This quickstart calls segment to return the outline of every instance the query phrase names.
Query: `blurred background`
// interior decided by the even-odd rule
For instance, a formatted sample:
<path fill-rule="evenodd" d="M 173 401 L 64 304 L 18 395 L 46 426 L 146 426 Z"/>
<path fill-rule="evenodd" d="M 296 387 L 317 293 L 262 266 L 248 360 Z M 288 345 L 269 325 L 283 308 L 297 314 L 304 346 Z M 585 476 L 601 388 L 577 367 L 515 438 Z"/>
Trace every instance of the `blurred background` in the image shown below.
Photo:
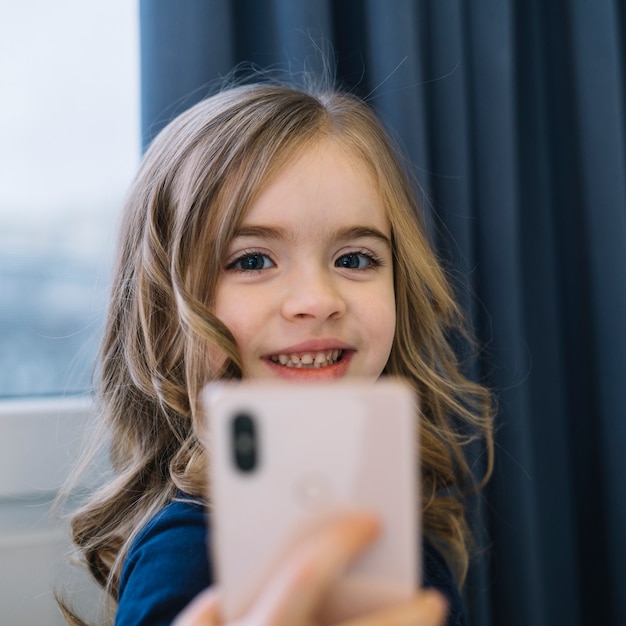
<path fill-rule="evenodd" d="M 298 71 L 320 69 L 319 48 L 330 51 L 340 85 L 366 98 L 405 150 L 420 183 L 419 195 L 433 242 L 454 283 L 483 350 L 467 371 L 493 387 L 499 398 L 496 471 L 488 490 L 472 503 L 472 519 L 481 546 L 464 591 L 473 626 L 626 625 L 626 409 L 626 106 L 626 7 L 621 0 L 167 0 L 47 3 L 34 1 L 0 5 L 0 295 L 0 431 L 2 474 L 18 477 L 0 485 L 0 608 L 2 624 L 56 624 L 48 583 L 17 583 L 17 564 L 50 564 L 61 551 L 32 548 L 62 540 L 40 538 L 56 476 L 76 451 L 71 437 L 90 413 L 87 393 L 103 314 L 117 214 L 142 149 L 169 119 L 213 91 L 241 63 Z M 51 617 L 31 619 L 38 602 Z"/>
<path fill-rule="evenodd" d="M 29 0 L 25 2 L 0 2 L 0 557 L 0 622 L 1 626 L 64 625 L 55 603 L 52 590 L 77 589 L 77 603 L 88 609 L 99 604 L 89 582 L 65 564 L 69 547 L 62 521 L 50 515 L 51 504 L 72 463 L 77 457 L 83 428 L 90 414 L 89 389 L 104 313 L 117 216 L 140 157 L 139 10 L 135 1 L 119 0 L 100 2 Z"/>
<path fill-rule="evenodd" d="M 95 349 L 101 323 L 116 215 L 140 156 L 139 107 L 138 7 L 127 0 L 90 3 L 66 0 L 51 4 L 42 0 L 21 3 L 1 3 L 0 12 L 0 188 L 0 397 L 82 392 L 89 386 Z"/>

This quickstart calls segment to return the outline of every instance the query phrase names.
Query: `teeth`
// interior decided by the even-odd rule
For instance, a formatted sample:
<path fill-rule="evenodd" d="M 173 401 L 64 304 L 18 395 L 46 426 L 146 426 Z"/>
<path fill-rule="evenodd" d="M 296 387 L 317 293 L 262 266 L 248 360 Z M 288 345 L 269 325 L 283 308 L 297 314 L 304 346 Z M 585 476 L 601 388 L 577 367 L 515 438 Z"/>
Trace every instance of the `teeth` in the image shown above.
<path fill-rule="evenodd" d="M 336 363 L 340 358 L 343 351 L 338 349 L 327 351 L 314 353 L 288 354 L 280 354 L 271 356 L 269 360 L 287 367 L 304 368 L 321 368 Z"/>

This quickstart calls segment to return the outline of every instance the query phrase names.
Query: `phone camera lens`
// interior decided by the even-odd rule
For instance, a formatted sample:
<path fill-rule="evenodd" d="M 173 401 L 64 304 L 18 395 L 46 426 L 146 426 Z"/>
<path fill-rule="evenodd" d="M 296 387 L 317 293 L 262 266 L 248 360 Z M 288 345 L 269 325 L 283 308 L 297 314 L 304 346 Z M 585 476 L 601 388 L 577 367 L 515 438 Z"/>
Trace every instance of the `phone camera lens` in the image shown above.
<path fill-rule="evenodd" d="M 254 420 L 248 414 L 242 413 L 235 416 L 232 422 L 232 449 L 235 466 L 242 472 L 253 472 L 257 465 L 257 440 Z"/>

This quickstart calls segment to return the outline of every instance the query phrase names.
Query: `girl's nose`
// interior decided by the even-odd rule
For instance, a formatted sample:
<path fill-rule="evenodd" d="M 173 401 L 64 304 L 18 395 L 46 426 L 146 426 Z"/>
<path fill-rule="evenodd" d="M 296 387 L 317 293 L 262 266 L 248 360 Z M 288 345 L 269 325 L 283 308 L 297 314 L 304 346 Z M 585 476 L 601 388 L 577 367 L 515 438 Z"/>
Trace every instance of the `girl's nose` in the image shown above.
<path fill-rule="evenodd" d="M 294 277 L 284 297 L 281 307 L 281 312 L 284 317 L 289 320 L 309 318 L 322 320 L 341 317 L 345 313 L 346 303 L 340 292 L 329 276 L 323 272 L 309 272 Z"/>

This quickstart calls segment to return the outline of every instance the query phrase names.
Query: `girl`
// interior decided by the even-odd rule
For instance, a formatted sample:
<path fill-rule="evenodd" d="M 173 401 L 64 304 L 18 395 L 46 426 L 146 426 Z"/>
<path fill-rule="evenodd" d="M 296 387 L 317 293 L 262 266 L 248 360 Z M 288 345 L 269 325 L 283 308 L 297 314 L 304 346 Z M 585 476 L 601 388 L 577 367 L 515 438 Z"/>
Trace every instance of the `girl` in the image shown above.
<path fill-rule="evenodd" d="M 110 454 L 115 477 L 72 517 L 73 537 L 94 577 L 117 603 L 116 625 L 168 624 L 213 579 L 206 548 L 205 452 L 195 436 L 201 421 L 197 394 L 208 380 L 219 378 L 279 378 L 289 380 L 331 381 L 349 377 L 402 376 L 414 385 L 422 405 L 421 440 L 425 585 L 438 588 L 447 598 L 450 625 L 464 623 L 458 591 L 467 569 L 469 540 L 462 495 L 474 485 L 465 447 L 479 436 L 486 442 L 488 475 L 492 466 L 491 407 L 489 392 L 463 377 L 449 342 L 451 335 L 462 330 L 459 309 L 420 224 L 412 188 L 386 134 L 369 108 L 352 95 L 326 90 L 314 92 L 277 85 L 259 84 L 231 88 L 202 102 L 175 119 L 157 137 L 146 154 L 126 204 L 111 303 L 101 354 L 100 415 L 110 438 Z M 375 538 L 376 520 L 354 515 L 330 524 L 287 560 L 281 574 L 271 580 L 248 617 L 253 624 L 310 624 L 317 605 L 338 571 Z M 219 602 L 212 593 L 200 597 L 179 620 L 182 625 L 219 623 Z M 416 596 L 415 603 L 397 608 L 408 622 L 437 624 L 442 606 L 430 596 Z M 370 616 L 363 623 L 385 623 L 386 616 Z"/>

